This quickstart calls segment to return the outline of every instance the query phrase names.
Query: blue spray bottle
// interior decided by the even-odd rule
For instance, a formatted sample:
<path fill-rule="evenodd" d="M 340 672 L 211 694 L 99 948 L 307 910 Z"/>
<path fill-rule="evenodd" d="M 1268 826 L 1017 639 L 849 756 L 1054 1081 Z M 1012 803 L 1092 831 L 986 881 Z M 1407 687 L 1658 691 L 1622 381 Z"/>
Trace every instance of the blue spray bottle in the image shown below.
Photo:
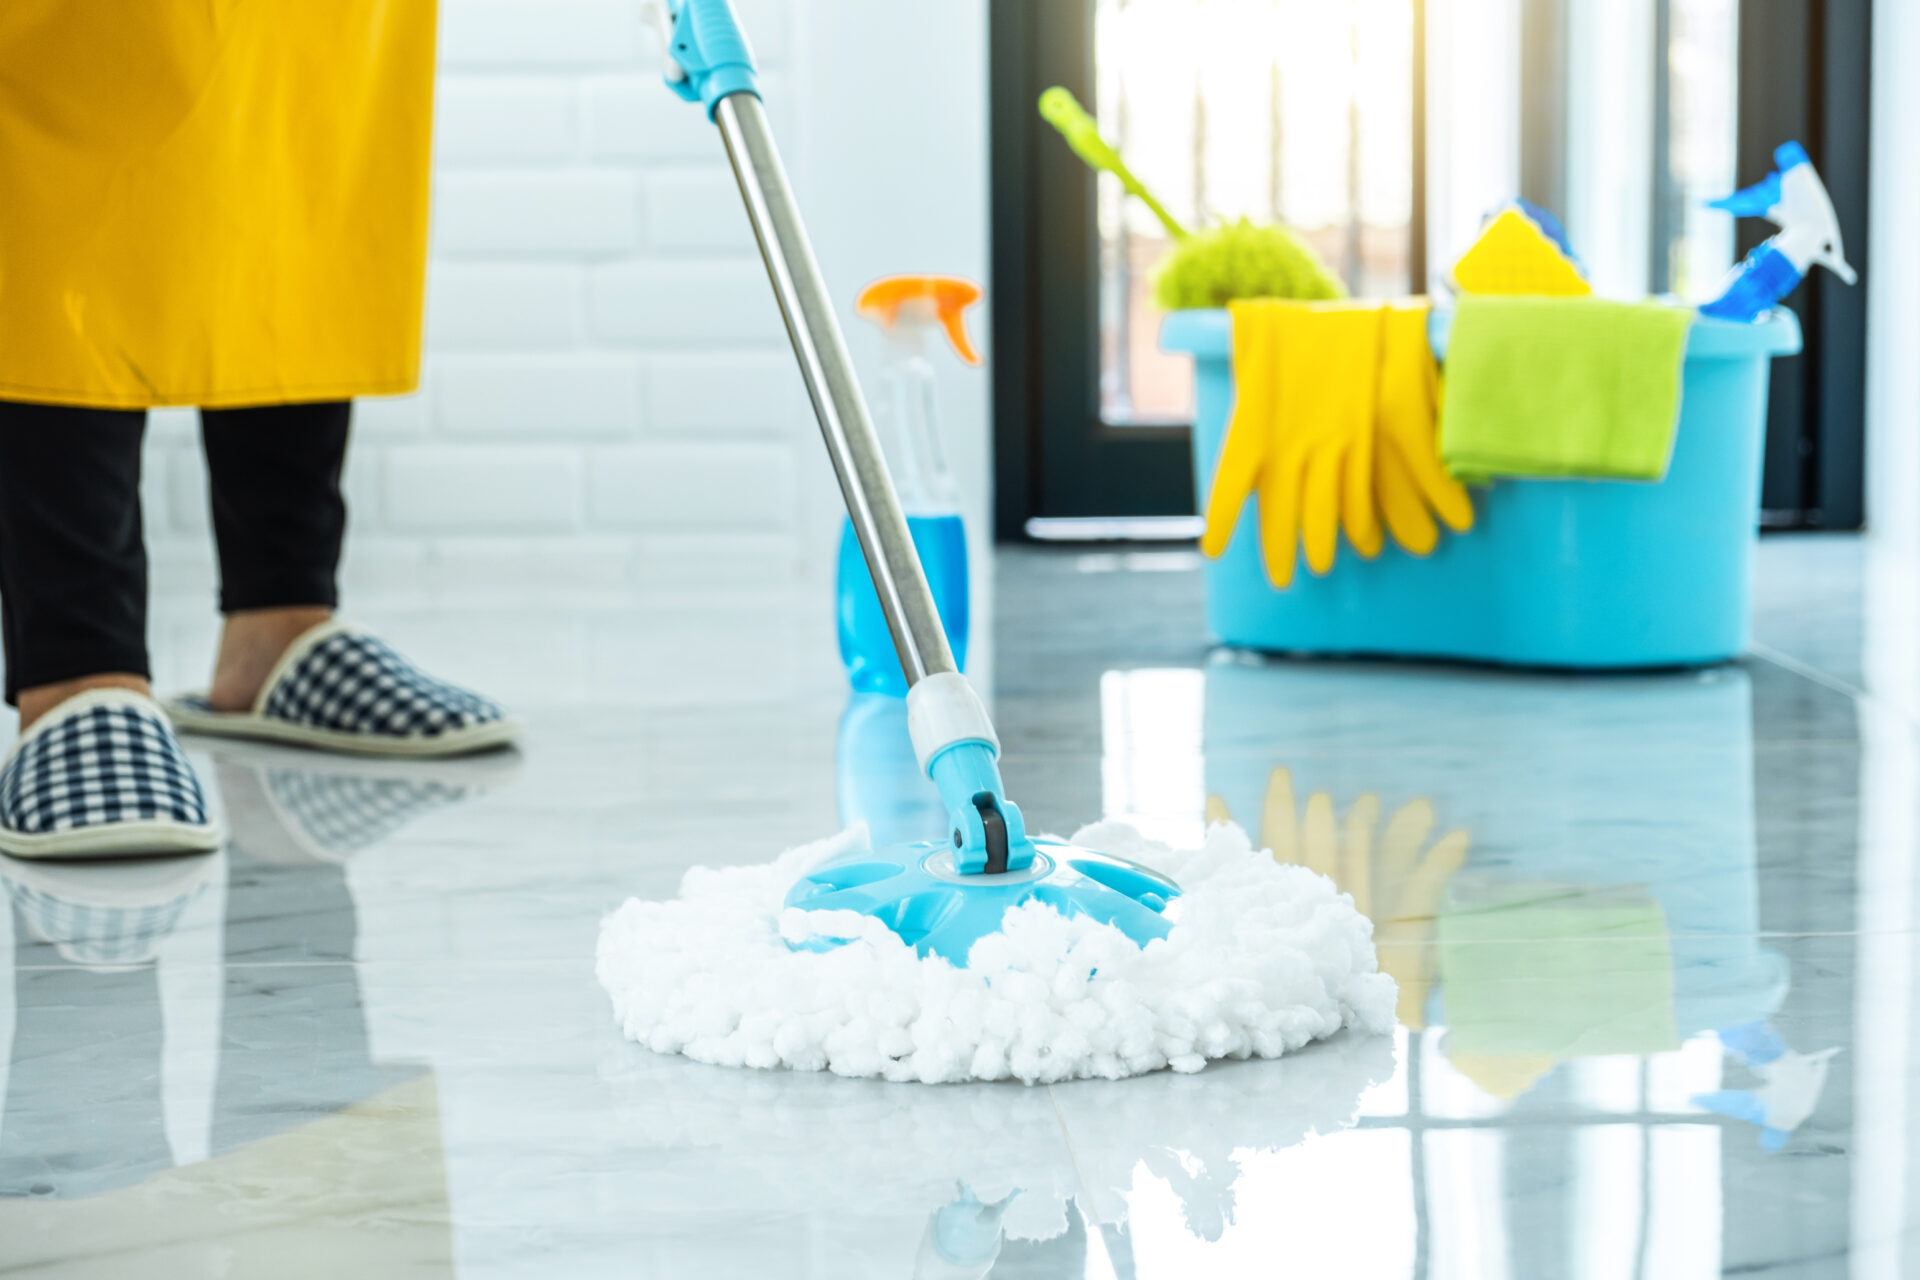
<path fill-rule="evenodd" d="M 935 327 L 942 329 L 963 361 L 974 366 L 981 362 L 964 329 L 964 310 L 981 298 L 979 286 L 955 277 L 912 275 L 885 278 L 864 289 L 855 306 L 859 314 L 879 325 L 887 333 L 887 366 L 873 405 L 875 426 L 916 547 L 957 664 L 965 670 L 969 627 L 968 561 L 959 494 L 942 447 L 937 420 L 934 371 L 929 357 Z M 838 555 L 837 614 L 840 651 L 855 692 L 905 696 L 907 685 L 869 573 L 849 520 L 844 526 Z"/>
<path fill-rule="evenodd" d="M 1739 216 L 1761 216 L 1783 229 L 1751 252 L 1730 274 L 1716 298 L 1698 308 L 1701 314 L 1720 319 L 1749 322 L 1769 311 L 1797 287 L 1815 264 L 1824 265 L 1851 286 L 1857 280 L 1856 272 L 1846 261 L 1838 222 L 1828 193 L 1800 143 L 1790 141 L 1775 149 L 1776 171 L 1757 184 L 1709 204 Z"/>

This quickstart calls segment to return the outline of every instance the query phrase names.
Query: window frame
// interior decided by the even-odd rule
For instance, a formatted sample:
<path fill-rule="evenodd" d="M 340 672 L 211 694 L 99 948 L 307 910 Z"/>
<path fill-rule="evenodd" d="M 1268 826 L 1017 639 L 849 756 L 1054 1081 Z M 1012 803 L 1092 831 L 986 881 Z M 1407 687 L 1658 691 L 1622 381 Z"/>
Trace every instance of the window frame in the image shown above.
<path fill-rule="evenodd" d="M 1035 104 L 1043 89 L 1060 83 L 1090 104 L 1094 95 L 1093 0 L 990 0 L 993 283 L 996 537 L 1024 541 L 1029 518 L 1190 515 L 1196 510 L 1188 425 L 1109 426 L 1102 418 L 1099 389 L 1099 278 L 1096 176 L 1040 121 Z"/>

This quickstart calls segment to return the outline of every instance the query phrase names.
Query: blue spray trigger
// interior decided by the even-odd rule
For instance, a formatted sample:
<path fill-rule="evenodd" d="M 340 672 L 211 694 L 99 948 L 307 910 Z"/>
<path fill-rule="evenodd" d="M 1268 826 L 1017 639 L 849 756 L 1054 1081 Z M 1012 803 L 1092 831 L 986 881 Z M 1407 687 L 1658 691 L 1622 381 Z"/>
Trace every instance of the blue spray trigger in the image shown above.
<path fill-rule="evenodd" d="M 1781 202 L 1781 171 L 1777 170 L 1757 183 L 1725 197 L 1707 202 L 1709 207 L 1724 210 L 1737 216 L 1754 217 L 1764 216 Z M 1782 151 L 1797 144 L 1783 144 Z M 1802 161 L 1806 157 L 1801 151 Z"/>
<path fill-rule="evenodd" d="M 1704 316 L 1737 321 L 1754 319 L 1791 294 L 1815 264 L 1825 266 L 1848 285 L 1856 282 L 1857 274 L 1844 258 L 1841 229 L 1828 192 L 1802 146 L 1790 140 L 1774 150 L 1778 168 L 1763 181 L 1711 204 L 1740 216 L 1763 216 L 1780 227 L 1780 232 L 1752 251 L 1723 284 L 1721 294 L 1699 309 Z"/>
<path fill-rule="evenodd" d="M 1811 164 L 1810 156 L 1804 147 L 1794 139 L 1779 144 L 1774 153 L 1777 171 L 1783 172 L 1800 164 Z"/>

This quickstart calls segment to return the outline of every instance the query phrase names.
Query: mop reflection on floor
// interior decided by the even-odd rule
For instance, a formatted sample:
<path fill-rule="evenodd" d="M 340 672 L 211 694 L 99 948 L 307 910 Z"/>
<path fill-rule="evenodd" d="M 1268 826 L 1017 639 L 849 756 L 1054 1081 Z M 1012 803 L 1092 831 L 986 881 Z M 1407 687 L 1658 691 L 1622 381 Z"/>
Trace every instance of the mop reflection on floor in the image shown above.
<path fill-rule="evenodd" d="M 623 1138 L 643 1148 L 674 1152 L 676 1176 L 693 1184 L 707 1178 L 767 1188 L 767 1210 L 805 1212 L 828 1237 L 844 1213 L 850 1233 L 894 1222 L 898 1239 L 862 1244 L 881 1260 L 922 1258 L 929 1232 L 939 1238 L 935 1258 L 983 1260 L 989 1253 L 986 1215 L 994 1218 L 995 1239 L 1068 1248 L 1069 1240 L 1104 1233 L 1109 1251 L 1122 1247 L 1137 1173 L 1162 1181 L 1179 1203 L 1190 1233 L 1213 1241 L 1237 1220 L 1236 1186 L 1248 1161 L 1354 1125 L 1365 1093 L 1395 1074 L 1394 1040 L 1349 1032 L 1272 1062 L 1221 1063 L 1198 1075 L 1161 1073 L 1117 1081 L 1079 1081 L 1036 1090 L 982 1082 L 918 1089 L 811 1073 L 741 1072 L 620 1045 L 602 1066 Z M 801 1183 L 791 1179 L 793 1160 L 803 1152 L 811 1174 Z M 882 1136 L 876 1141 L 848 1141 L 854 1133 Z M 1070 1152 L 1062 1130 L 1076 1135 Z"/>

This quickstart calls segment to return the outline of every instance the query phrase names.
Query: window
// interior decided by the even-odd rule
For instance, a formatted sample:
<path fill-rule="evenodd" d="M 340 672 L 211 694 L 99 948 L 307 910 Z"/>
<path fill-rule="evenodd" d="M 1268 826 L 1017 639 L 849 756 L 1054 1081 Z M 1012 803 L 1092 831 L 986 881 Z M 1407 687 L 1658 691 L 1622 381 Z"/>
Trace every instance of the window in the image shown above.
<path fill-rule="evenodd" d="M 1115 141 L 1133 169 L 1189 229 L 1238 218 L 1284 223 L 1301 233 L 1356 294 L 1395 294 L 1409 289 L 1411 196 L 1413 0 L 1095 0 L 1096 107 L 1104 135 Z M 1159 352 L 1151 276 L 1171 243 L 1160 222 L 1106 174 L 1099 179 L 1101 416 L 1110 425 L 1186 423 L 1191 413 L 1190 361 Z"/>

